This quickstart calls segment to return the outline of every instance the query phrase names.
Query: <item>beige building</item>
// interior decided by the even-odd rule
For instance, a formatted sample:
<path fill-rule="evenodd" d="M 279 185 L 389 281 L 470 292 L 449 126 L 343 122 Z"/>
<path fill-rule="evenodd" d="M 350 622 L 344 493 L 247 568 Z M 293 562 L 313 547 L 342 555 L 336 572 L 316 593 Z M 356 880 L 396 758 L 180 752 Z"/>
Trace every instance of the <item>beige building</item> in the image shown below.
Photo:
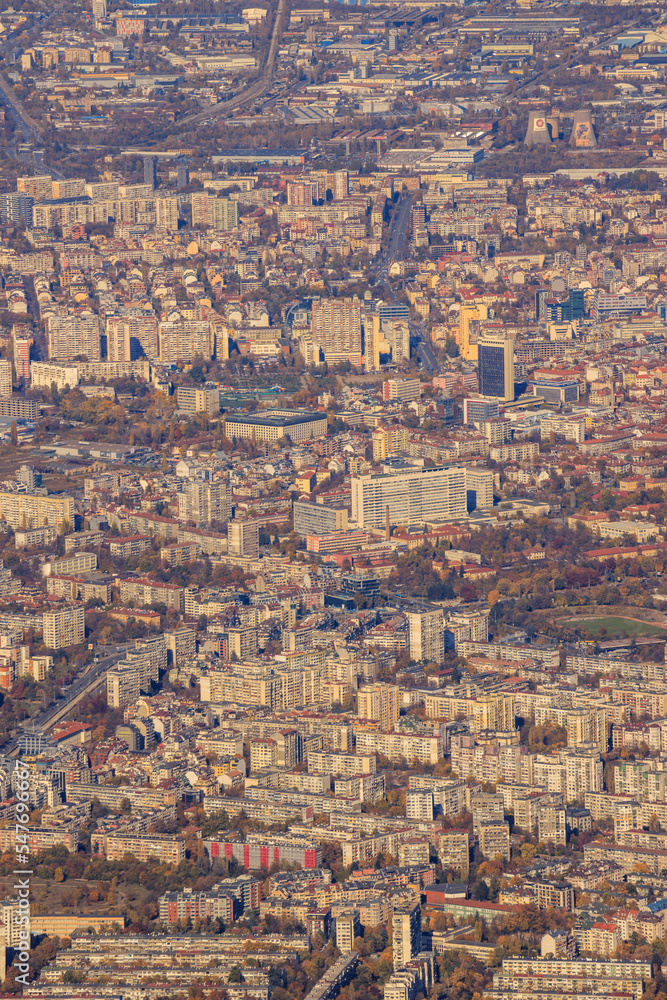
<path fill-rule="evenodd" d="M 412 660 L 434 662 L 438 664 L 442 663 L 444 656 L 444 616 L 442 608 L 437 608 L 429 611 L 408 613 L 409 651 Z"/>
<path fill-rule="evenodd" d="M 85 614 L 83 605 L 75 604 L 54 611 L 43 613 L 43 633 L 44 645 L 53 649 L 63 649 L 83 642 L 85 635 Z"/>
<path fill-rule="evenodd" d="M 385 731 L 390 731 L 394 729 L 400 715 L 400 695 L 398 686 L 381 683 L 377 683 L 370 685 L 365 685 L 357 690 L 357 715 L 361 718 L 380 722 L 380 728 Z"/>

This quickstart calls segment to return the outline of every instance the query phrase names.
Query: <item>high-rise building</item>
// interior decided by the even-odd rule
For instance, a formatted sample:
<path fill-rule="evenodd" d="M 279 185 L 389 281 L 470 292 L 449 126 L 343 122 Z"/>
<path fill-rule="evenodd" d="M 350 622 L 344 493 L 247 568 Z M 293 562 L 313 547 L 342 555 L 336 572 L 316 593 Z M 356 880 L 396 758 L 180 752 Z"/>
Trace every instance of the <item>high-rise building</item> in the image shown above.
<path fill-rule="evenodd" d="M 156 226 L 161 227 L 174 232 L 178 231 L 179 209 L 178 197 L 172 196 L 168 196 L 155 199 L 155 212 Z"/>
<path fill-rule="evenodd" d="M 391 360 L 396 363 L 403 361 L 409 361 L 410 357 L 410 329 L 408 321 L 401 319 L 394 319 L 383 323 L 383 334 L 385 345 L 390 349 L 391 355 Z"/>
<path fill-rule="evenodd" d="M 367 314 L 364 323 L 364 359 L 366 371 L 374 371 L 378 369 L 380 365 L 380 347 L 383 342 L 383 335 L 380 328 L 380 317 L 376 314 Z"/>
<path fill-rule="evenodd" d="M 47 319 L 47 341 L 50 360 L 70 361 L 78 357 L 93 361 L 99 361 L 101 357 L 100 323 L 98 315 L 80 316 L 67 316 L 52 315 Z"/>
<path fill-rule="evenodd" d="M 143 161 L 144 175 L 144 183 L 150 185 L 154 189 L 158 187 L 157 166 L 157 157 L 153 156 L 146 156 Z M 106 12 L 106 0 L 93 0 L 93 9 L 95 9 L 95 4 L 103 4 Z"/>
<path fill-rule="evenodd" d="M 52 649 L 63 649 L 83 642 L 85 635 L 85 614 L 83 604 L 73 604 L 54 611 L 43 613 L 43 641 L 45 646 Z"/>
<path fill-rule="evenodd" d="M 388 514 L 390 525 L 408 525 L 422 523 L 430 520 L 464 518 L 467 512 L 466 469 L 435 467 L 407 473 L 366 475 L 355 477 L 351 480 L 352 503 L 352 520 L 357 522 L 358 527 L 384 527 Z"/>
<path fill-rule="evenodd" d="M 478 362 L 479 386 L 481 395 L 501 399 L 507 402 L 514 400 L 514 342 L 511 338 L 483 336 L 478 340 Z"/>
<path fill-rule="evenodd" d="M 407 613 L 408 625 L 408 638 L 410 655 L 411 659 L 418 661 L 428 661 L 440 664 L 444 658 L 444 613 L 442 607 L 426 611 Z"/>
<path fill-rule="evenodd" d="M 160 322 L 158 328 L 159 359 L 162 364 L 175 364 L 181 361 L 192 362 L 198 357 L 209 361 L 213 355 L 213 338 L 210 321 L 206 320 L 180 320 L 173 322 Z"/>
<path fill-rule="evenodd" d="M 393 730 L 398 720 L 400 713 L 400 703 L 399 690 L 397 686 L 378 682 L 374 684 L 365 685 L 357 690 L 357 715 L 361 718 L 379 722 L 381 730 L 388 732 Z"/>
<path fill-rule="evenodd" d="M 422 944 L 421 910 L 420 903 L 401 903 L 394 906 L 392 924 L 393 946 L 393 961 L 394 969 L 402 968 L 413 958 L 421 952 Z"/>
<path fill-rule="evenodd" d="M 140 669 L 136 666 L 122 664 L 107 672 L 107 703 L 110 708 L 117 709 L 136 702 L 140 694 Z"/>
<path fill-rule="evenodd" d="M 404 425 L 398 424 L 391 424 L 385 427 L 380 425 L 372 432 L 373 458 L 373 462 L 382 461 L 389 456 L 403 451 L 407 451 L 408 443 L 408 430 Z"/>
<path fill-rule="evenodd" d="M 354 950 L 354 946 L 355 938 L 361 934 L 361 929 L 360 916 L 358 910 L 354 910 L 338 914 L 335 919 L 335 939 L 336 947 L 344 956 Z"/>
<path fill-rule="evenodd" d="M 461 882 L 467 882 L 470 868 L 470 857 L 469 834 L 467 830 L 450 829 L 441 831 L 438 839 L 439 859 L 443 868 L 451 868 L 456 872 L 460 871 Z"/>
<path fill-rule="evenodd" d="M 31 177 L 21 177 L 17 178 L 16 185 L 17 192 L 29 195 L 36 201 L 52 198 L 52 179 L 50 174 Z"/>
<path fill-rule="evenodd" d="M 312 206 L 318 197 L 318 186 L 317 182 L 312 183 L 308 182 L 289 182 L 287 185 L 287 204 L 290 206 L 300 206 L 298 207 Z"/>
<path fill-rule="evenodd" d="M 12 365 L 10 360 L 0 360 L 0 397 L 9 397 L 12 393 Z"/>
<path fill-rule="evenodd" d="M 72 525 L 75 513 L 73 499 L 69 494 L 45 494 L 41 492 L 17 492 L 13 490 L 0 490 L 0 520 L 5 520 L 13 529 L 30 530 L 35 528 L 50 527 L 62 532 L 66 522 Z"/>
<path fill-rule="evenodd" d="M 459 353 L 465 361 L 478 361 L 478 340 L 480 333 L 480 324 L 488 318 L 488 307 L 482 303 L 474 306 L 466 305 L 462 306 L 459 313 Z"/>
<path fill-rule="evenodd" d="M 429 789 L 425 790 L 408 789 L 406 792 L 406 818 L 415 819 L 425 822 L 431 822 L 434 817 L 434 800 L 433 791 Z"/>
<path fill-rule="evenodd" d="M 333 192 L 334 200 L 340 200 L 348 197 L 349 193 L 349 176 L 348 171 L 340 170 L 342 171 L 335 171 L 333 177 L 333 184 L 334 182 Z"/>
<path fill-rule="evenodd" d="M 34 198 L 28 194 L 16 192 L 4 193 L 0 195 L 0 222 L 7 224 L 24 225 L 29 228 L 32 227 L 33 219 L 33 210 Z"/>
<path fill-rule="evenodd" d="M 225 198 L 214 197 L 208 191 L 202 192 L 193 192 L 191 196 L 192 218 L 192 226 L 205 226 L 224 231 L 235 229 L 238 225 L 238 202 Z"/>
<path fill-rule="evenodd" d="M 479 850 L 486 858 L 493 859 L 499 856 L 505 860 L 510 861 L 510 832 L 509 823 L 502 820 L 488 820 L 480 823 L 478 832 L 479 840 Z"/>
<path fill-rule="evenodd" d="M 33 342 L 33 337 L 25 327 L 15 326 L 13 329 L 13 342 L 14 364 L 17 378 L 22 385 L 27 385 L 30 380 L 30 353 Z"/>
<path fill-rule="evenodd" d="M 107 354 L 107 360 L 111 362 L 122 361 L 132 361 L 144 356 L 153 361 L 158 360 L 158 323 L 155 315 L 140 314 L 134 315 L 128 314 L 119 316 L 108 316 L 106 320 Z"/>
<path fill-rule="evenodd" d="M 361 304 L 357 299 L 343 298 L 341 299 L 326 299 L 314 302 L 312 306 L 312 340 L 319 348 L 327 364 L 334 364 L 348 360 L 355 365 L 360 365 L 362 357 L 361 324 Z"/>
<path fill-rule="evenodd" d="M 177 162 L 177 186 L 178 190 L 182 190 L 188 186 L 189 182 L 189 172 L 188 161 L 184 158 L 179 158 Z"/>
<path fill-rule="evenodd" d="M 242 556 L 254 559 L 259 559 L 259 529 L 256 521 L 246 520 L 232 520 L 228 526 L 228 554 L 232 556 Z"/>
<path fill-rule="evenodd" d="M 194 523 L 197 527 L 209 525 L 213 521 L 224 522 L 228 520 L 231 510 L 231 491 L 227 482 L 218 480 L 214 482 L 189 482 L 178 496 L 179 512 L 179 519 Z"/>

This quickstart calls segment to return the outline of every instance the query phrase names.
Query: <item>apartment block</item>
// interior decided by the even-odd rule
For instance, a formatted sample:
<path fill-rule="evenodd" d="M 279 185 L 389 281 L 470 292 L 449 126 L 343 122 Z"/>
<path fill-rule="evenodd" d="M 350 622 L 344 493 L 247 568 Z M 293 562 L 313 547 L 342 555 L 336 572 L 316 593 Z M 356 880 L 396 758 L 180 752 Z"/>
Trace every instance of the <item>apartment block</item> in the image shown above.
<path fill-rule="evenodd" d="M 51 612 L 45 612 L 43 616 L 43 637 L 44 645 L 52 649 L 63 649 L 83 642 L 85 637 L 85 614 L 83 605 L 73 604 Z"/>

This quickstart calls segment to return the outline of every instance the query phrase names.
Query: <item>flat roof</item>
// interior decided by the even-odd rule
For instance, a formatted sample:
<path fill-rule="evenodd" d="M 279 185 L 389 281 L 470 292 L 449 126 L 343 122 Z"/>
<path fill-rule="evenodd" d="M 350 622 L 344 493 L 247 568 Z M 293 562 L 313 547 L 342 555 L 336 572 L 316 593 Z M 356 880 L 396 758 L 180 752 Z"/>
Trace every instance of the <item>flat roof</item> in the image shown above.
<path fill-rule="evenodd" d="M 287 415 L 283 412 L 277 413 L 273 411 L 263 411 L 262 413 L 239 415 L 234 414 L 227 417 L 227 422 L 258 426 L 273 426 L 277 427 L 301 424 L 317 421 L 326 420 L 326 414 L 317 412 L 301 412 L 295 411 L 293 415 Z"/>

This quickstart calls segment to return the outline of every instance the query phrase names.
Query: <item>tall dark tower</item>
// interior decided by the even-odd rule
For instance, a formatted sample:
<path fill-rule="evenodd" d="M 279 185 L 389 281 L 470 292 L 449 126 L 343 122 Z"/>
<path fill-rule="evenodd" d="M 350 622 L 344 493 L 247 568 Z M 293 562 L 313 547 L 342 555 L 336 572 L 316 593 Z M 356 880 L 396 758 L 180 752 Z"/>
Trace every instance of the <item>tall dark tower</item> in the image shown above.
<path fill-rule="evenodd" d="M 178 190 L 183 190 L 189 184 L 189 174 L 188 161 L 184 158 L 179 158 L 177 162 L 177 186 Z"/>
<path fill-rule="evenodd" d="M 146 156 L 143 161 L 144 169 L 144 183 L 151 185 L 154 190 L 157 186 L 157 157 L 153 156 Z"/>

